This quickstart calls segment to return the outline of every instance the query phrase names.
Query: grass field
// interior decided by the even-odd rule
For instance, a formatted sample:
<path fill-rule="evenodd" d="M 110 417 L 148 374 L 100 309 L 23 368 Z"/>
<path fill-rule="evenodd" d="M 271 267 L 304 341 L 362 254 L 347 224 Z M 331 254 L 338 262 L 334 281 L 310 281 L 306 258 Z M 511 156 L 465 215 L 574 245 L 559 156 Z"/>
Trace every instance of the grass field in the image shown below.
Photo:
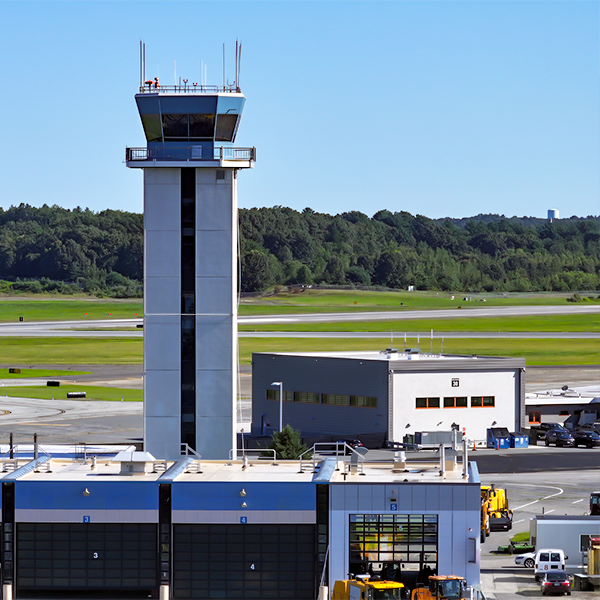
<path fill-rule="evenodd" d="M 125 389 L 104 387 L 87 385 L 62 385 L 58 387 L 36 386 L 0 387 L 0 400 L 3 396 L 14 397 L 21 397 L 50 400 L 54 399 L 67 400 L 67 392 L 77 392 L 86 391 L 86 399 L 76 399 L 81 401 L 92 400 L 117 401 L 143 401 L 143 390 Z"/>
<path fill-rule="evenodd" d="M 24 317 L 25 322 L 36 321 L 48 321 L 123 318 L 143 317 L 143 300 L 98 299 L 94 298 L 76 299 L 65 297 L 48 296 L 41 299 L 37 299 L 4 296 L 0 298 L 0 322 L 18 322 L 20 317 Z"/>
<path fill-rule="evenodd" d="M 301 293 L 284 292 L 270 297 L 244 299 L 239 308 L 240 315 L 328 312 L 351 312 L 389 310 L 444 309 L 460 306 L 464 309 L 493 306 L 540 305 L 564 305 L 571 293 L 473 294 L 454 292 L 454 300 L 450 299 L 452 293 L 440 292 L 388 292 L 325 290 L 308 289 Z M 36 297 L 0 296 L 0 322 L 18 322 L 21 316 L 27 321 L 82 320 L 141 317 L 143 313 L 143 301 L 139 299 L 101 299 L 90 297 L 78 298 L 50 295 L 41 295 Z M 598 293 L 581 294 L 597 298 Z M 472 301 L 464 301 L 464 296 L 470 296 Z"/>
<path fill-rule="evenodd" d="M 9 373 L 9 368 L 4 369 L 0 369 L 0 379 L 17 379 L 37 377 L 42 377 L 49 378 L 92 374 L 88 371 L 56 370 L 49 370 L 29 368 L 22 368 L 20 373 Z"/>
<path fill-rule="evenodd" d="M 141 364 L 143 355 L 143 339 L 29 338 L 0 338 L 0 364 L 74 364 Z M 466 339 L 445 339 L 443 348 L 444 354 L 474 354 L 483 355 L 525 357 L 529 365 L 598 365 L 600 353 L 600 340 L 530 339 Z M 240 364 L 250 364 L 252 352 L 309 352 L 326 351 L 381 350 L 387 345 L 384 339 L 341 339 L 239 338 Z M 421 338 L 421 346 L 423 350 L 429 351 L 429 339 Z M 441 340 L 435 339 L 433 351 L 439 352 Z M 408 338 L 408 346 L 416 346 L 416 339 Z"/>
<path fill-rule="evenodd" d="M 126 339 L 122 338 L 35 338 L 7 337 L 0 339 L 0 364 L 86 365 L 95 364 L 141 364 L 143 359 L 143 338 Z"/>
<path fill-rule="evenodd" d="M 549 316 L 460 318 L 452 319 L 416 319 L 397 321 L 358 321 L 331 323 L 289 324 L 240 325 L 239 331 L 315 331 L 398 332 L 410 331 L 415 332 L 443 331 L 448 332 L 591 332 L 600 331 L 600 315 L 551 315 Z"/>

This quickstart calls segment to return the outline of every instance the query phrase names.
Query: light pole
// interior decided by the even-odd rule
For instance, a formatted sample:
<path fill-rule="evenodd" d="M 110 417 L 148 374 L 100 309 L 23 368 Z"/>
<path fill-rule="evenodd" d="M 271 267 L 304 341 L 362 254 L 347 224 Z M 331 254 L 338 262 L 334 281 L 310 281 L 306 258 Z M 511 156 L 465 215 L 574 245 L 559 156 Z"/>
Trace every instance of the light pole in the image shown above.
<path fill-rule="evenodd" d="M 277 382 L 272 382 L 271 385 L 275 386 L 279 386 L 279 398 L 280 402 L 279 421 L 279 431 L 281 432 L 283 427 L 282 423 L 283 421 L 282 417 L 283 405 L 283 382 L 279 381 L 275 381 Z"/>

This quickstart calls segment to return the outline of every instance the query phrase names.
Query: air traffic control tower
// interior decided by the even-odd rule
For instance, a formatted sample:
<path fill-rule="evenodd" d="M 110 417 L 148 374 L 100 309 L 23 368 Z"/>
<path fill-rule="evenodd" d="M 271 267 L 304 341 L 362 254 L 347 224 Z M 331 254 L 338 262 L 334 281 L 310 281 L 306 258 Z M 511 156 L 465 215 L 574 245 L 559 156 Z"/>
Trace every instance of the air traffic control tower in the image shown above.
<path fill-rule="evenodd" d="M 158 458 L 179 459 L 187 446 L 206 459 L 227 459 L 236 439 L 237 353 L 237 253 L 238 237 L 237 174 L 240 169 L 253 168 L 256 149 L 233 147 L 246 98 L 238 88 L 239 74 L 236 59 L 236 84 L 219 87 L 193 84 L 165 87 L 140 77 L 140 88 L 135 97 L 147 142 L 145 148 L 126 148 L 127 167 L 144 169 L 144 449 Z"/>

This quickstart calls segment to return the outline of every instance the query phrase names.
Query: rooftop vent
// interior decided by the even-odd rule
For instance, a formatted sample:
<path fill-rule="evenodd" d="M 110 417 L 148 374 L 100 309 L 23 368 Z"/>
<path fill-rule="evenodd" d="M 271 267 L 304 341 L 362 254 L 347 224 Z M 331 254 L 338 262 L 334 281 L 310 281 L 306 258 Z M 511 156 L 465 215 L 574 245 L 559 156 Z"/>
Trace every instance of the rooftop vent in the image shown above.
<path fill-rule="evenodd" d="M 113 461 L 121 463 L 120 475 L 144 475 L 146 472 L 146 467 L 147 463 L 152 463 L 156 460 L 153 455 L 147 452 L 135 451 L 122 451 L 116 455 Z"/>

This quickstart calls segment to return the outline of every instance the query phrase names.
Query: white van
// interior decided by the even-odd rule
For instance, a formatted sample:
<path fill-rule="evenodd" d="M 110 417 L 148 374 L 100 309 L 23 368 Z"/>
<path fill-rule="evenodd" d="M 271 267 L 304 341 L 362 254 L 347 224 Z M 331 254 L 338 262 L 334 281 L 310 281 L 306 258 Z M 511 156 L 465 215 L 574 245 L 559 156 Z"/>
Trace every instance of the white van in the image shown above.
<path fill-rule="evenodd" d="M 554 570 L 565 570 L 565 563 L 568 558 L 561 549 L 541 549 L 536 552 L 534 560 L 534 573 L 536 581 L 541 579 L 547 572 Z"/>

